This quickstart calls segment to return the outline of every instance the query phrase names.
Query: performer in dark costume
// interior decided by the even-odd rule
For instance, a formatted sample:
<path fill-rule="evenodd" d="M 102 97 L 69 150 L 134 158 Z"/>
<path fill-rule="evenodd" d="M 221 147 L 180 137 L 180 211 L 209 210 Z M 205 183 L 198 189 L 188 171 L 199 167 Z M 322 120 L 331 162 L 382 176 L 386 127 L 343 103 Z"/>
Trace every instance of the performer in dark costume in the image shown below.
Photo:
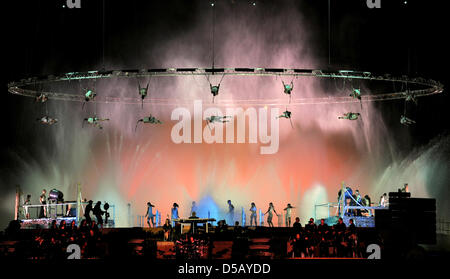
<path fill-rule="evenodd" d="M 84 216 L 86 220 L 86 222 L 89 226 L 90 225 L 92 221 L 90 215 L 90 214 L 93 209 L 93 205 L 92 207 L 93 201 L 91 200 L 89 200 L 88 205 L 86 205 Z"/>
<path fill-rule="evenodd" d="M 97 220 L 97 222 L 103 229 L 103 220 L 102 215 L 106 212 L 101 209 L 101 203 L 99 200 L 94 207 L 93 209 L 93 213 Z"/>
<path fill-rule="evenodd" d="M 40 211 L 39 218 L 46 218 L 47 216 L 46 196 L 46 191 L 47 190 L 43 189 L 39 199 L 41 205 Z"/>

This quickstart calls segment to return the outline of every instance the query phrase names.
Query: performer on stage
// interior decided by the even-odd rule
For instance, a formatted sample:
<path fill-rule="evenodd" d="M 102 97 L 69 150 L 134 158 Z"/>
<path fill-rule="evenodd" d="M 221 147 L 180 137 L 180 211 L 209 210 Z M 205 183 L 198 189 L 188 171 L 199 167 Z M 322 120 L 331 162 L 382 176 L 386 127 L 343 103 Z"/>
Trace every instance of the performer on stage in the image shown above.
<path fill-rule="evenodd" d="M 153 213 L 153 209 L 151 209 L 155 206 L 153 205 L 149 202 L 147 204 L 147 210 L 145 216 L 146 218 L 147 216 L 147 223 L 149 226 L 149 228 L 152 227 L 150 224 L 150 219 L 153 226 L 153 227 L 155 227 L 155 223 L 154 217 L 155 217 Z"/>
<path fill-rule="evenodd" d="M 380 206 L 385 207 L 386 207 L 388 203 L 387 200 L 388 202 L 387 194 L 385 193 L 381 196 L 380 201 Z"/>
<path fill-rule="evenodd" d="M 284 209 L 286 212 L 285 219 L 285 223 L 286 227 L 290 227 L 291 223 L 291 209 L 295 207 L 292 207 L 290 203 L 288 203 L 286 208 Z"/>
<path fill-rule="evenodd" d="M 88 205 L 87 204 L 85 210 L 84 214 L 86 221 L 87 224 L 90 225 L 92 221 L 90 215 L 90 213 L 93 209 L 93 205 L 92 207 L 93 201 L 91 200 L 89 200 Z"/>
<path fill-rule="evenodd" d="M 106 212 L 102 210 L 100 206 L 101 206 L 101 202 L 99 200 L 94 207 L 93 209 L 93 213 L 97 220 L 97 223 L 100 224 L 101 228 L 103 228 L 103 220 L 102 215 Z"/>
<path fill-rule="evenodd" d="M 231 200 L 229 200 L 227 201 L 229 210 L 228 211 L 229 224 L 233 224 L 234 222 L 234 207 L 231 202 Z"/>
<path fill-rule="evenodd" d="M 172 226 L 175 227 L 175 223 L 174 219 L 178 219 L 179 218 L 178 209 L 179 205 L 177 203 L 173 203 L 173 206 L 171 210 L 171 214 Z"/>
<path fill-rule="evenodd" d="M 43 189 L 39 199 L 41 205 L 40 211 L 39 218 L 46 218 L 47 216 L 46 196 L 46 191 L 47 190 Z"/>
<path fill-rule="evenodd" d="M 197 202 L 193 201 L 191 207 L 190 216 L 192 216 L 194 212 L 197 212 L 197 208 L 196 203 Z"/>
<path fill-rule="evenodd" d="M 402 192 L 406 192 L 409 193 L 409 188 L 408 183 L 405 183 L 403 189 L 402 187 Z"/>
<path fill-rule="evenodd" d="M 31 196 L 32 195 L 28 194 L 25 201 L 24 202 L 24 211 L 25 219 L 29 219 L 30 215 L 29 213 L 28 206 L 31 205 Z"/>
<path fill-rule="evenodd" d="M 267 222 L 269 226 L 270 227 L 274 227 L 274 226 L 272 222 L 273 214 L 274 212 L 278 217 L 278 214 L 277 214 L 273 204 L 271 201 L 269 204 L 269 207 L 266 213 L 265 214 L 269 213 L 268 214 Z"/>
<path fill-rule="evenodd" d="M 256 227 L 257 225 L 257 210 L 256 206 L 254 202 L 252 202 L 251 205 L 251 207 L 249 211 L 251 212 L 250 221 L 250 226 L 252 226 L 253 222 L 254 219 L 255 225 Z"/>

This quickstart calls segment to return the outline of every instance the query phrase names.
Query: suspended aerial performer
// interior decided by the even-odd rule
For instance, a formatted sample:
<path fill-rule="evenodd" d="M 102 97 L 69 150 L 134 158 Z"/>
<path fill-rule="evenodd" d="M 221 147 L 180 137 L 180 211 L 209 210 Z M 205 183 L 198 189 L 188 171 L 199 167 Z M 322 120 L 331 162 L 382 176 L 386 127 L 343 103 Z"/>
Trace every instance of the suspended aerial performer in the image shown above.
<path fill-rule="evenodd" d="M 404 93 L 405 97 L 405 101 L 407 102 L 412 101 L 417 105 L 417 100 L 414 93 L 408 90 Z"/>
<path fill-rule="evenodd" d="M 344 119 L 353 120 L 357 120 L 360 115 L 360 113 L 347 112 L 349 113 L 344 113 L 343 116 L 338 117 L 338 119 Z"/>
<path fill-rule="evenodd" d="M 37 95 L 35 99 L 36 104 L 38 102 L 39 102 L 43 103 L 47 101 L 48 99 L 48 98 L 45 94 L 41 93 Z"/>
<path fill-rule="evenodd" d="M 211 117 L 207 117 L 206 120 L 208 124 L 210 123 L 217 122 L 221 122 L 223 123 L 228 122 L 230 121 L 226 119 L 232 117 L 230 116 L 216 116 L 212 115 Z"/>
<path fill-rule="evenodd" d="M 356 99 L 361 100 L 361 90 L 359 89 L 353 88 L 351 94 L 349 96 Z"/>
<path fill-rule="evenodd" d="M 284 210 L 286 211 L 285 220 L 286 227 L 290 227 L 291 223 L 291 209 L 296 207 L 292 207 L 290 203 L 288 203 L 286 208 Z"/>
<path fill-rule="evenodd" d="M 251 212 L 250 221 L 250 226 L 252 226 L 253 222 L 254 219 L 255 225 L 256 227 L 257 225 L 257 210 L 256 206 L 254 202 L 252 202 L 251 205 L 251 207 L 249 211 Z"/>
<path fill-rule="evenodd" d="M 221 84 L 215 85 L 210 84 L 210 89 L 211 93 L 213 96 L 213 104 L 214 102 L 215 95 L 216 97 L 219 93 L 220 85 Z"/>
<path fill-rule="evenodd" d="M 150 114 L 149 117 L 144 117 L 143 119 L 139 119 L 136 124 L 135 130 L 136 132 L 137 127 L 140 121 L 141 122 L 151 124 L 162 124 L 163 122 L 158 119 Z"/>
<path fill-rule="evenodd" d="M 290 84 L 285 84 L 284 81 L 282 81 L 284 89 L 284 93 L 289 95 L 289 104 L 291 101 L 291 93 L 293 89 L 294 85 L 293 86 L 293 81 L 290 82 Z"/>
<path fill-rule="evenodd" d="M 209 84 L 210 84 L 210 92 L 213 96 L 213 102 L 214 104 L 214 99 L 219 93 L 220 85 L 224 77 L 224 73 L 222 76 L 222 77 L 217 85 L 214 85 L 210 82 L 209 77 L 210 76 L 206 76 L 207 79 Z"/>
<path fill-rule="evenodd" d="M 290 120 L 291 126 L 293 128 L 292 120 L 291 119 L 291 115 L 292 113 L 286 109 L 287 110 L 283 112 L 283 114 L 278 116 L 277 118 L 285 118 Z"/>
<path fill-rule="evenodd" d="M 57 123 L 58 121 L 58 119 L 49 117 L 50 116 L 44 116 L 40 118 L 35 119 L 38 121 L 42 124 L 48 125 L 52 125 Z"/>
<path fill-rule="evenodd" d="M 355 99 L 358 99 L 360 101 L 361 109 L 362 109 L 361 91 L 360 89 L 353 88 L 351 94 L 349 96 Z"/>
<path fill-rule="evenodd" d="M 142 109 L 143 107 L 143 101 L 147 95 L 148 92 L 149 82 L 148 82 L 146 87 L 141 87 L 139 81 L 138 83 L 139 89 L 139 93 L 141 97 L 142 101 Z"/>
<path fill-rule="evenodd" d="M 274 227 L 272 222 L 273 214 L 274 212 L 278 217 L 278 214 L 277 214 L 273 204 L 271 201 L 269 204 L 269 207 L 266 213 L 265 214 L 269 213 L 268 214 L 267 222 L 269 226 L 270 227 Z"/>
<path fill-rule="evenodd" d="M 232 116 L 216 116 L 212 115 L 212 116 L 206 118 L 206 121 L 209 128 L 211 131 L 210 123 L 219 122 L 223 123 L 231 121 L 226 118 L 230 118 Z"/>
<path fill-rule="evenodd" d="M 285 111 L 284 111 L 282 115 L 281 115 L 276 118 L 285 118 L 290 119 L 291 117 L 291 112 L 287 110 Z"/>
<path fill-rule="evenodd" d="M 93 101 L 97 94 L 93 91 L 94 90 L 88 89 L 83 90 L 85 91 L 84 98 L 85 96 L 85 102 L 83 102 L 82 108 L 84 108 L 85 103 L 91 101 L 92 99 Z"/>
<path fill-rule="evenodd" d="M 408 118 L 404 115 L 402 115 L 400 121 L 400 123 L 406 126 L 408 126 L 416 123 L 415 121 L 409 118 Z"/>
<path fill-rule="evenodd" d="M 103 128 L 100 124 L 99 122 L 102 121 L 108 121 L 110 120 L 106 118 L 104 119 L 97 118 L 95 115 L 94 117 L 84 118 L 83 123 L 83 125 L 85 121 L 86 122 L 89 124 L 99 128 L 99 129 L 103 129 Z"/>
<path fill-rule="evenodd" d="M 149 226 L 150 227 L 155 226 L 155 221 L 154 219 L 155 215 L 153 213 L 153 209 L 154 205 L 152 205 L 149 201 L 147 204 L 147 209 L 146 213 L 144 217 L 147 217 L 147 223 Z M 150 224 L 150 220 L 152 224 L 151 226 Z"/>

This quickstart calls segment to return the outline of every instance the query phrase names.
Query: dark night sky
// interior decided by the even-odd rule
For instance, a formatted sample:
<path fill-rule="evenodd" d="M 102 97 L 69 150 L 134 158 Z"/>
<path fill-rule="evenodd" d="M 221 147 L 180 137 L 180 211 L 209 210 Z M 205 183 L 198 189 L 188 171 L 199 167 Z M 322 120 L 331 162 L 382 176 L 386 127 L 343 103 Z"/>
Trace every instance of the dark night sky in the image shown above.
<path fill-rule="evenodd" d="M 444 61 L 448 61 L 448 43 L 446 30 L 448 14 L 444 5 L 446 1 L 428 1 L 408 0 L 406 5 L 401 0 L 382 0 L 382 9 L 368 9 L 364 0 L 331 0 L 331 65 L 328 65 L 327 0 L 307 0 L 277 1 L 259 0 L 257 12 L 270 17 L 271 13 L 279 13 L 286 9 L 296 8 L 301 11 L 310 26 L 311 43 L 316 49 L 321 68 L 348 69 L 419 76 L 440 81 L 445 85 L 444 94 L 420 99 L 414 114 L 417 124 L 403 131 L 412 135 L 413 140 L 402 147 L 406 150 L 426 144 L 437 135 L 450 133 L 447 110 L 450 103 L 447 91 L 448 75 Z M 30 100 L 7 93 L 7 82 L 25 77 L 56 73 L 99 69 L 102 64 L 102 0 L 82 0 L 82 9 L 61 8 L 65 1 L 57 0 L 37 0 L 33 1 L 7 1 L 1 5 L 6 13 L 3 33 L 4 57 L 2 81 L 2 115 L 4 131 L 2 135 L 3 145 L 1 165 L 2 175 L 15 167 L 4 152 L 9 149 L 21 149 L 30 155 L 37 147 L 32 138 L 35 132 L 22 129 L 23 123 L 31 113 L 25 105 Z M 141 61 L 138 56 L 147 46 L 158 44 L 158 41 L 169 36 L 174 38 L 198 24 L 198 17 L 210 17 L 208 0 L 198 1 L 183 0 L 173 1 L 132 1 L 106 1 L 105 50 L 106 69 L 120 65 L 126 68 L 161 68 L 157 60 Z M 398 127 L 402 103 L 392 101 L 377 104 L 385 114 L 386 125 Z M 216 8 L 219 12 L 222 5 L 231 5 L 231 9 L 249 9 L 249 17 L 254 13 L 249 0 L 218 0 Z M 241 65 L 223 65 L 227 67 L 238 67 Z M 402 137 L 402 133 L 396 133 L 394 137 Z M 201 67 L 208 67 L 211 65 L 191 65 Z"/>

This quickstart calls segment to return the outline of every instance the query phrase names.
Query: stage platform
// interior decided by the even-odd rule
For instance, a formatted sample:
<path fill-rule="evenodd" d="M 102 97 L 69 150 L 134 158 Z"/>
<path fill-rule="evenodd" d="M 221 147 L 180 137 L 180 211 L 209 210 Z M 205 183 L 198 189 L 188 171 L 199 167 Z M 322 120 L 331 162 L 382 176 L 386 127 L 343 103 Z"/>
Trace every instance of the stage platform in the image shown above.
<path fill-rule="evenodd" d="M 55 221 L 58 226 L 63 220 L 65 221 L 67 226 L 73 221 L 77 222 L 76 217 L 72 217 L 67 217 L 48 218 L 30 219 L 26 219 L 20 220 L 21 222 L 21 229 L 45 229 L 49 228 L 52 222 Z M 109 219 L 107 225 L 105 222 L 104 227 L 109 228 L 113 228 L 114 226 L 114 221 Z"/>

